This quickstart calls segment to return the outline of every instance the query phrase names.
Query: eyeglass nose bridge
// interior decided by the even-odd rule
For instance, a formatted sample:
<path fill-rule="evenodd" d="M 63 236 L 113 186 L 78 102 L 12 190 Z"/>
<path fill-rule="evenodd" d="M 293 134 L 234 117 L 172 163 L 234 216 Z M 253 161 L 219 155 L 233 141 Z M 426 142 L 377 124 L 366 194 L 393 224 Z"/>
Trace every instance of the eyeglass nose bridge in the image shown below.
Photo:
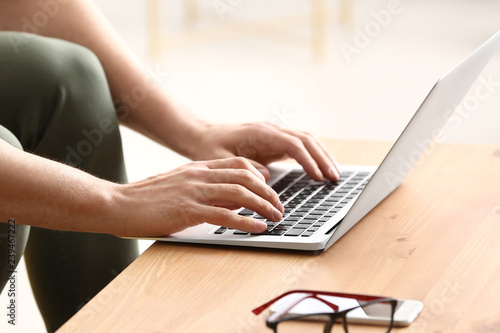
<path fill-rule="evenodd" d="M 331 308 L 334 312 L 338 312 L 339 308 L 337 305 L 330 302 L 320 297 L 319 298 L 317 293 L 309 293 L 309 294 L 301 298 L 300 298 L 292 303 L 286 308 L 279 312 L 272 313 L 268 318 L 268 321 L 272 321 L 273 322 L 277 320 L 283 315 L 288 312 L 294 307 L 298 304 L 309 298 L 312 298 L 322 302 Z"/>

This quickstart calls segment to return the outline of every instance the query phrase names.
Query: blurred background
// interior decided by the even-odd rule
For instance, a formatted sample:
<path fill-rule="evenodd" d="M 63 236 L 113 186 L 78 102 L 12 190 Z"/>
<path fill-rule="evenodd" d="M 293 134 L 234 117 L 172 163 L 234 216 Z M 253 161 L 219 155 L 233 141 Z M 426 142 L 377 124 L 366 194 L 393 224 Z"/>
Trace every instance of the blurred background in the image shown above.
<path fill-rule="evenodd" d="M 195 116 L 218 123 L 233 123 L 255 121 L 269 121 L 281 126 L 306 130 L 324 138 L 394 141 L 439 77 L 448 71 L 500 29 L 500 2 L 493 0 L 271 0 L 157 0 L 131 1 L 93 0 L 151 74 L 173 98 L 187 106 Z M 474 144 L 500 144 L 500 55 L 496 55 L 482 74 L 482 82 L 491 94 L 479 97 L 472 92 L 462 110 L 459 124 L 445 129 L 446 142 Z M 135 181 L 184 164 L 187 160 L 123 127 L 122 132 L 129 179 Z M 0 321 L 0 332 L 45 332 L 44 326 L 33 298 L 23 262 L 18 270 L 18 326 L 7 325 L 7 320 Z M 8 301 L 5 293 L 0 296 L 0 304 L 6 305 Z M 151 243 L 141 241 L 141 251 L 145 250 Z"/>

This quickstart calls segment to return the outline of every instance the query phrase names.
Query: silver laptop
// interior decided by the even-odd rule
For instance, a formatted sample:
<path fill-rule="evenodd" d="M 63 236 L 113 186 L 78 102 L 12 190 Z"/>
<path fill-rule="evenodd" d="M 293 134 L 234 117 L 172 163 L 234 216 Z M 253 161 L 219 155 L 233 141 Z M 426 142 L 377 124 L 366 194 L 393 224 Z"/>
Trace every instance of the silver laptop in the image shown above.
<path fill-rule="evenodd" d="M 485 43 L 437 82 L 380 165 L 371 167 L 361 166 L 343 166 L 340 182 L 315 182 L 307 176 L 299 165 L 294 164 L 276 163 L 270 165 L 271 177 L 269 184 L 277 191 L 286 210 L 280 223 L 269 222 L 267 231 L 261 234 L 251 234 L 206 223 L 163 238 L 153 238 L 160 241 L 274 248 L 317 251 L 326 250 L 348 231 L 398 186 L 444 125 L 451 114 L 450 110 L 455 109 L 491 58 L 500 46 L 500 31 Z M 240 209 L 239 214 L 265 220 L 264 218 L 246 209 Z"/>

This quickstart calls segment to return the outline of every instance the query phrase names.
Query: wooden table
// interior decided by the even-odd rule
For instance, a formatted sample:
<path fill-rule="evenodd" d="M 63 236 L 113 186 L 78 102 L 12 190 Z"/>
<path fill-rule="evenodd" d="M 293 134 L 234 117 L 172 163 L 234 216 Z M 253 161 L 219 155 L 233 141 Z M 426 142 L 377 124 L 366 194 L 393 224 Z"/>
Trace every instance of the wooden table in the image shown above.
<path fill-rule="evenodd" d="M 500 332 L 500 146 L 456 145 L 442 145 L 433 148 L 397 190 L 379 205 L 329 250 L 319 255 L 286 251 L 225 247 L 198 246 L 155 243 L 62 327 L 58 332 L 266 332 L 265 319 L 267 312 L 257 317 L 250 312 L 253 308 L 287 290 L 298 288 L 372 294 L 422 300 L 425 309 L 411 327 L 394 330 L 400 332 Z M 326 142 L 343 164 L 370 164 L 379 163 L 391 145 L 386 143 L 331 140 Z"/>

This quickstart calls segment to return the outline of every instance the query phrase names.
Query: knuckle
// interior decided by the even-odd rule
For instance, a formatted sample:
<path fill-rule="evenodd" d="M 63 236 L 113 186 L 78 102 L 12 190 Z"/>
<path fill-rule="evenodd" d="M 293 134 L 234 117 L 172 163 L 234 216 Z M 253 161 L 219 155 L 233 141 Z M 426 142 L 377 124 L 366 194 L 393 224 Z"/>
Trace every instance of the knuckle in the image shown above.
<path fill-rule="evenodd" d="M 262 121 L 257 123 L 261 128 L 265 130 L 269 130 L 271 128 L 275 129 L 275 125 L 272 122 L 268 121 Z"/>
<path fill-rule="evenodd" d="M 198 224 L 198 220 L 196 218 L 196 208 L 194 203 L 186 200 L 183 200 L 178 203 L 178 209 L 184 221 L 185 226 L 190 227 L 195 225 Z"/>
<path fill-rule="evenodd" d="M 303 148 L 303 144 L 302 140 L 296 137 L 294 137 L 290 139 L 290 143 L 292 147 L 296 150 L 299 150 Z"/>
<path fill-rule="evenodd" d="M 307 143 L 309 144 L 313 142 L 314 141 L 312 135 L 311 135 L 307 133 L 303 133 L 299 136 L 300 138 L 300 139 L 303 143 Z"/>
<path fill-rule="evenodd" d="M 198 178 L 200 175 L 200 169 L 193 167 L 189 167 L 181 171 L 183 175 L 189 178 Z"/>
<path fill-rule="evenodd" d="M 205 185 L 206 186 L 202 186 L 200 191 L 198 191 L 198 195 L 202 202 L 210 202 L 213 198 L 217 197 L 220 191 L 219 190 L 217 186 Z"/>
<path fill-rule="evenodd" d="M 269 122 L 256 122 L 255 124 L 255 128 L 259 130 L 264 130 L 262 131 L 268 130 L 271 125 L 271 123 Z"/>
<path fill-rule="evenodd" d="M 237 153 L 239 156 L 252 159 L 253 158 L 255 158 L 257 151 L 255 147 L 247 142 L 241 142 L 237 147 Z M 239 167 L 243 167 L 245 166 L 241 166 Z"/>
<path fill-rule="evenodd" d="M 302 135 L 309 138 L 313 138 L 313 134 L 307 131 L 302 131 Z"/>
<path fill-rule="evenodd" d="M 255 176 L 251 171 L 247 170 L 241 170 L 239 171 L 238 172 L 238 177 L 247 182 L 253 182 L 255 177 Z"/>
<path fill-rule="evenodd" d="M 205 167 L 206 165 L 206 161 L 193 161 L 188 164 L 189 167 L 192 167 L 196 168 Z"/>
<path fill-rule="evenodd" d="M 227 187 L 227 191 L 231 196 L 238 197 L 244 195 L 245 191 L 244 187 L 238 184 L 229 184 Z"/>
<path fill-rule="evenodd" d="M 224 209 L 219 209 L 216 214 L 216 219 L 222 223 L 226 223 L 231 221 L 232 219 L 232 214 L 233 214 L 230 210 Z"/>
<path fill-rule="evenodd" d="M 271 208 L 269 202 L 264 199 L 259 199 L 258 202 L 258 204 L 260 208 L 261 209 L 265 211 L 269 211 L 273 208 Z"/>
<path fill-rule="evenodd" d="M 235 166 L 235 167 L 240 168 L 247 168 L 249 163 L 246 158 L 242 157 L 235 157 L 233 158 L 233 162 Z"/>

